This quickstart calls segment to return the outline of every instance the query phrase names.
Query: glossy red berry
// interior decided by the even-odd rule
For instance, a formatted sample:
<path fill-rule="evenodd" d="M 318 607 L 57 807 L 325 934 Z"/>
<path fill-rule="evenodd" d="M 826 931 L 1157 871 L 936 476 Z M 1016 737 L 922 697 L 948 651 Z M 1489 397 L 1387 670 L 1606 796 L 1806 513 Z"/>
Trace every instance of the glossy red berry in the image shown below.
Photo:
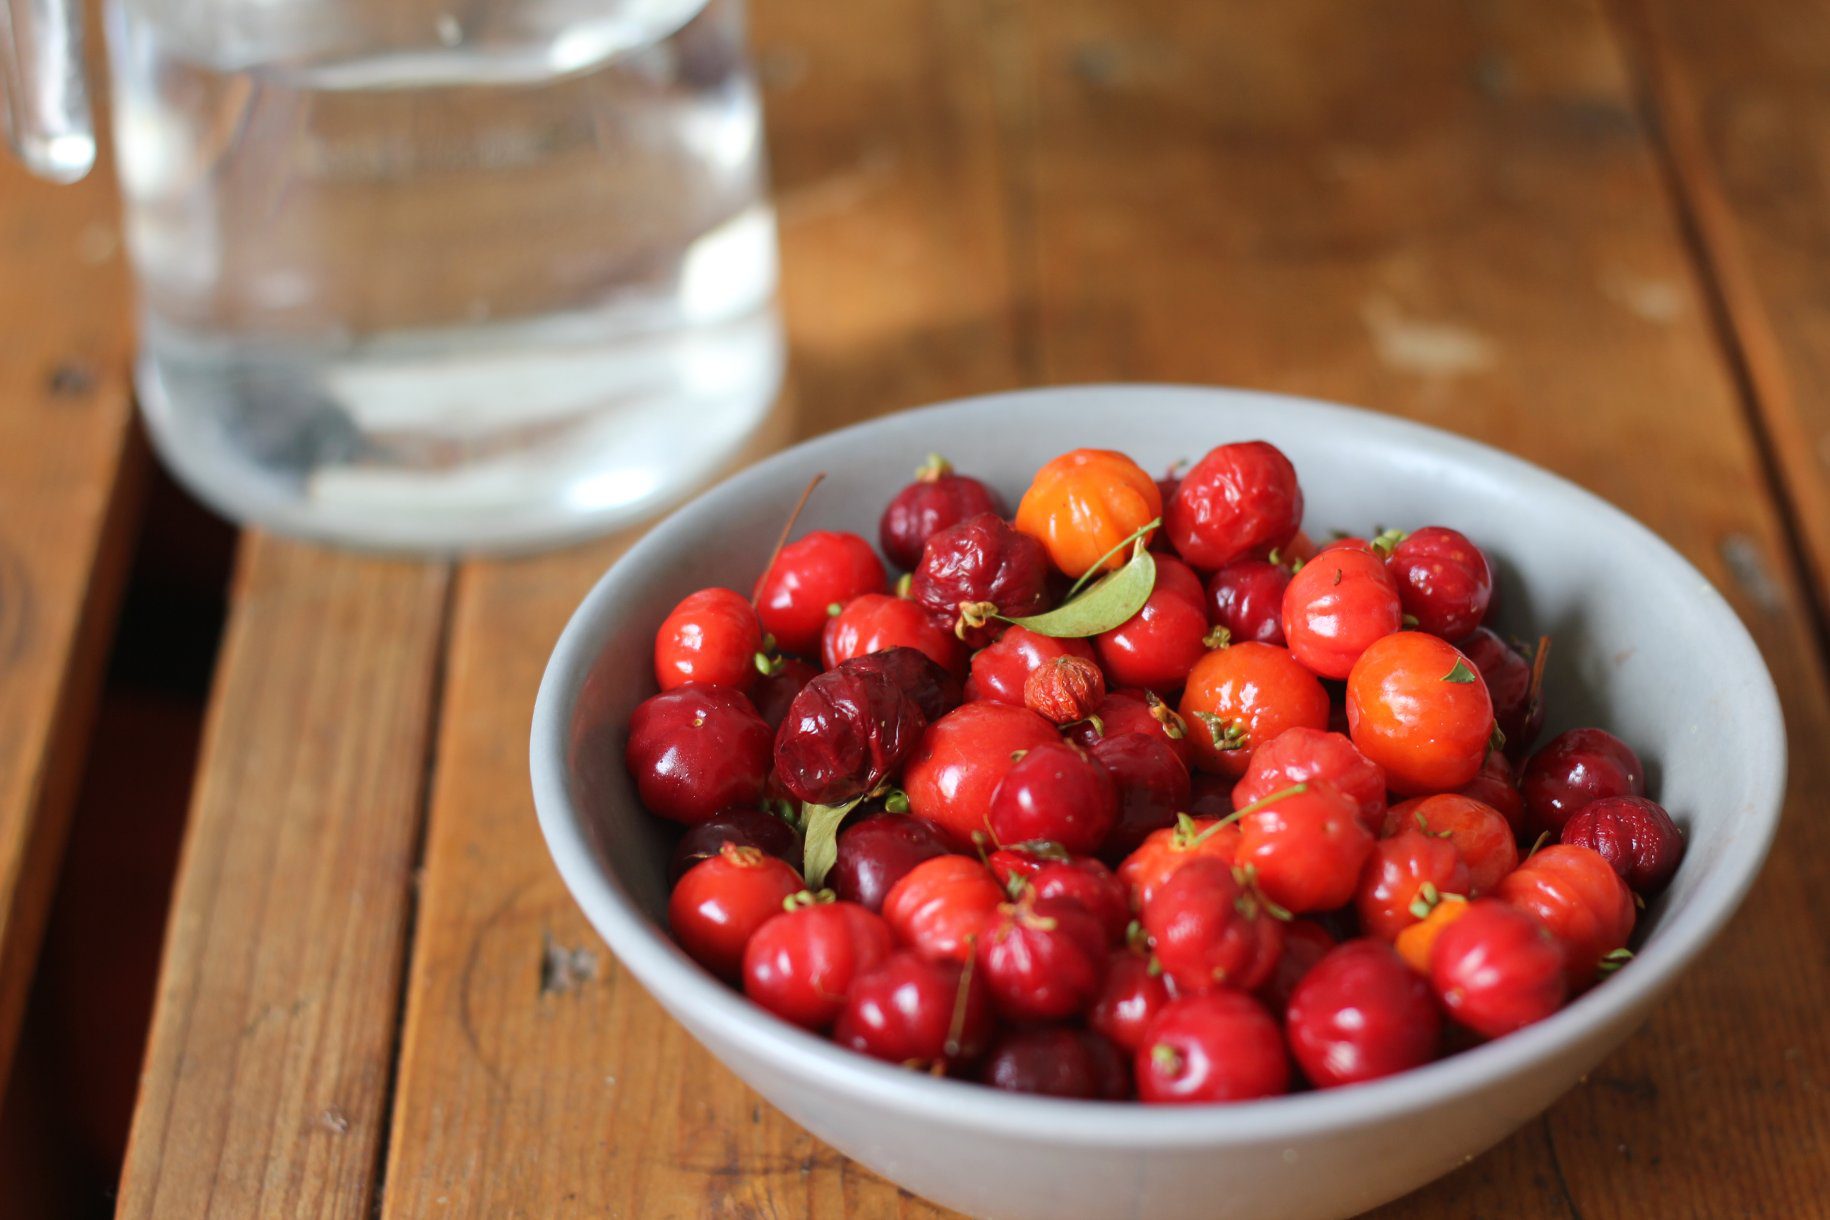
<path fill-rule="evenodd" d="M 1117 794 L 1118 815 L 1098 853 L 1106 859 L 1120 859 L 1135 849 L 1151 833 L 1174 825 L 1176 814 L 1189 806 L 1191 790 L 1189 770 L 1161 734 L 1126 733 L 1115 736 L 1101 736 L 1092 741 L 1088 754 L 1110 774 Z"/>
<path fill-rule="evenodd" d="M 763 627 L 785 651 L 805 656 L 817 656 L 822 632 L 835 607 L 842 607 L 863 594 L 884 592 L 887 580 L 883 565 L 866 540 L 854 534 L 832 531 L 815 531 L 785 546 L 756 586 L 757 609 Z"/>
<path fill-rule="evenodd" d="M 1523 797 L 1517 786 L 1512 767 L 1505 755 L 1497 751 L 1490 751 L 1476 776 L 1458 790 L 1460 794 L 1482 802 L 1500 813 L 1506 820 L 1516 837 L 1524 833 L 1526 825 L 1526 813 Z"/>
<path fill-rule="evenodd" d="M 1559 735 L 1530 757 L 1523 770 L 1521 783 L 1531 830 L 1557 835 L 1571 817 L 1589 802 L 1607 797 L 1644 795 L 1644 767 L 1632 749 L 1615 736 L 1597 728 L 1575 728 Z"/>
<path fill-rule="evenodd" d="M 786 657 L 777 659 L 768 673 L 760 675 L 749 691 L 754 706 L 772 730 L 778 729 L 794 699 L 810 680 L 821 672 L 819 668 L 798 658 Z"/>
<path fill-rule="evenodd" d="M 691 684 L 721 686 L 746 691 L 758 676 L 756 658 L 763 645 L 762 626 L 755 610 L 741 595 L 724 588 L 707 588 L 689 595 L 672 610 L 657 632 L 654 649 L 656 680 L 663 691 Z"/>
<path fill-rule="evenodd" d="M 1345 905 L 1353 898 L 1362 866 L 1372 850 L 1374 837 L 1360 819 L 1359 805 L 1323 779 L 1303 781 L 1282 795 L 1274 794 L 1245 807 L 1239 822 L 1241 833 L 1237 863 L 1252 872 L 1262 893 L 1289 912 L 1301 913 L 1331 910 Z"/>
<path fill-rule="evenodd" d="M 967 701 L 989 700 L 1021 707 L 1026 704 L 1025 693 L 1028 679 L 1038 668 L 1064 657 L 1075 657 L 1091 662 L 1095 655 L 1091 644 L 1083 639 L 1051 638 L 1013 624 L 992 643 L 973 654 L 965 690 Z"/>
<path fill-rule="evenodd" d="M 1002 905 L 977 937 L 974 960 L 999 1013 L 1012 1021 L 1039 1021 L 1063 1019 L 1084 1013 L 1100 995 L 1108 953 L 1108 940 L 1099 920 L 1076 902 L 1062 899 L 1025 899 Z"/>
<path fill-rule="evenodd" d="M 882 912 L 900 942 L 932 958 L 965 962 L 971 955 L 973 942 L 997 908 L 1005 902 L 1006 894 L 992 874 L 976 860 L 965 856 L 949 855 L 926 860 L 907 872 L 887 893 Z"/>
<path fill-rule="evenodd" d="M 1141 911 L 1170 877 L 1184 865 L 1197 858 L 1211 858 L 1231 870 L 1237 855 L 1241 834 L 1236 824 L 1212 817 L 1196 818 L 1181 815 L 1173 826 L 1152 832 L 1119 866 L 1117 874 L 1131 895 L 1133 909 Z"/>
<path fill-rule="evenodd" d="M 1284 948 L 1270 977 L 1257 989 L 1256 994 L 1275 1013 L 1284 1013 L 1297 986 L 1310 970 L 1338 943 L 1334 935 L 1320 923 L 1313 919 L 1299 918 L 1286 923 L 1284 930 Z"/>
<path fill-rule="evenodd" d="M 1066 859 L 1045 859 L 1034 869 L 1027 873 L 1021 892 L 1036 899 L 1063 899 L 1075 902 L 1098 920 L 1110 944 L 1123 940 L 1131 915 L 1127 890 L 1111 870 L 1097 860 L 1080 857 Z M 996 858 L 991 861 L 994 872 L 998 871 Z"/>
<path fill-rule="evenodd" d="M 1531 746 L 1542 727 L 1544 710 L 1540 691 L 1534 683 L 1534 667 L 1531 659 L 1490 629 L 1481 626 L 1458 643 L 1457 647 L 1477 669 L 1489 691 L 1498 725 L 1505 739 L 1507 753 L 1520 758 Z"/>
<path fill-rule="evenodd" d="M 1566 993 L 1563 954 L 1555 938 L 1535 916 L 1496 900 L 1486 899 L 1470 903 L 1466 912 L 1443 929 L 1430 951 L 1430 983 L 1447 1014 L 1460 1024 L 1488 1038 L 1497 1038 L 1551 1015 L 1562 1006 Z"/>
<path fill-rule="evenodd" d="M 1060 741 L 1053 725 L 1027 709 L 994 702 L 975 702 L 962 705 L 929 726 L 904 770 L 903 783 L 913 812 L 940 825 L 958 849 L 971 848 L 975 835 L 988 834 L 987 816 L 993 794 L 1015 763 L 1015 754 Z"/>
<path fill-rule="evenodd" d="M 1118 817 L 1117 792 L 1105 769 L 1071 745 L 1050 741 L 1031 748 L 1009 768 L 992 794 L 986 814 L 993 841 L 1004 844 L 1038 841 L 1054 842 L 1073 855 L 1088 855 L 1098 851 Z"/>
<path fill-rule="evenodd" d="M 726 844 L 717 855 L 697 864 L 678 881 L 669 900 L 668 921 L 673 936 L 691 957 L 716 974 L 735 981 L 741 975 L 745 945 L 760 926 L 782 912 L 784 901 L 804 888 L 801 876 L 793 867 L 754 848 Z"/>
<path fill-rule="evenodd" d="M 1348 677 L 1346 709 L 1352 742 L 1384 771 L 1389 789 L 1410 796 L 1455 790 L 1475 778 L 1488 751 L 1494 725 L 1492 706 L 1485 685 L 1466 659 L 1445 641 L 1421 632 L 1398 632 L 1378 640 L 1363 653 Z"/>
<path fill-rule="evenodd" d="M 1451 841 L 1410 828 L 1376 842 L 1362 871 L 1353 900 L 1364 932 L 1390 942 L 1410 924 L 1424 918 L 1442 894 L 1466 895 L 1470 885 L 1467 867 Z"/>
<path fill-rule="evenodd" d="M 1492 574 L 1484 553 L 1464 535 L 1446 527 L 1428 526 L 1412 532 L 1394 545 L 1386 563 L 1400 591 L 1404 612 L 1416 620 L 1418 629 L 1454 642 L 1462 640 L 1479 626 L 1486 615 L 1493 588 Z"/>
<path fill-rule="evenodd" d="M 1042 544 L 1028 534 L 1020 533 L 1000 516 L 987 511 L 929 537 L 910 584 L 909 597 L 926 610 L 931 622 L 975 648 L 992 641 L 1005 625 L 993 616 L 1020 617 L 1046 609 L 1049 562 Z"/>
<path fill-rule="evenodd" d="M 1165 556 L 1158 560 L 1157 582 L 1143 606 L 1124 623 L 1094 638 L 1100 662 L 1114 684 L 1170 694 L 1182 687 L 1192 666 L 1208 651 L 1205 641 L 1209 628 L 1199 580 L 1181 562 Z"/>
<path fill-rule="evenodd" d="M 895 566 L 911 570 L 920 562 L 923 546 L 930 537 L 960 522 L 986 512 L 1007 516 L 1006 508 L 995 492 L 977 479 L 955 473 L 949 463 L 935 455 L 917 472 L 915 481 L 904 488 L 887 504 L 879 524 L 879 540 L 883 551 Z"/>
<path fill-rule="evenodd" d="M 1135 1055 L 1134 1066 L 1139 1099 L 1152 1104 L 1180 1104 L 1242 1101 L 1285 1093 L 1289 1086 L 1289 1072 L 1284 1043 L 1278 1024 L 1256 999 L 1238 992 L 1224 991 L 1180 998 L 1166 1006 L 1149 1028 Z"/>
<path fill-rule="evenodd" d="M 1388 836 L 1403 830 L 1413 830 L 1450 841 L 1468 870 L 1468 888 L 1463 896 L 1476 897 L 1490 892 L 1519 862 L 1514 832 L 1503 816 L 1490 806 L 1462 794 L 1441 794 L 1405 801 L 1391 809 L 1384 832 Z"/>
<path fill-rule="evenodd" d="M 1100 1034 L 1086 1030 L 1059 1026 L 1008 1032 L 995 1044 L 980 1075 L 985 1084 L 1008 1091 L 1082 1100 L 1122 1100 L 1130 1095 L 1130 1067 L 1127 1056 Z"/>
<path fill-rule="evenodd" d="M 1195 747 L 1188 726 L 1176 710 L 1153 692 L 1118 688 L 1110 692 L 1094 713 L 1095 723 L 1075 725 L 1067 730 L 1068 738 L 1086 749 L 1101 736 L 1112 737 L 1139 732 L 1165 741 L 1188 768 L 1193 769 L 1196 760 Z"/>
<path fill-rule="evenodd" d="M 1087 1017 L 1089 1025 L 1130 1053 L 1137 1050 L 1149 1025 L 1173 998 L 1166 978 L 1148 954 L 1125 948 L 1113 951 L 1108 961 L 1104 984 Z"/>
<path fill-rule="evenodd" d="M 1383 826 L 1386 803 L 1385 773 L 1369 759 L 1343 734 L 1302 726 L 1289 729 L 1259 746 L 1231 795 L 1233 806 L 1240 809 L 1273 793 L 1310 780 L 1323 780 L 1354 802 L 1362 824 L 1375 833 Z"/>
<path fill-rule="evenodd" d="M 624 760 L 641 800 L 652 813 L 686 824 L 698 823 L 731 806 L 759 804 L 770 769 L 774 734 L 742 693 L 723 687 L 689 686 L 651 696 L 638 705 L 631 718 Z"/>
<path fill-rule="evenodd" d="M 1269 978 L 1282 948 L 1282 926 L 1255 889 L 1237 879 L 1234 869 L 1215 859 L 1194 859 L 1174 871 L 1153 893 L 1142 910 L 1142 923 L 1157 959 L 1180 993 L 1191 994 L 1225 988 L 1250 992 Z"/>
<path fill-rule="evenodd" d="M 856 903 L 872 911 L 881 911 L 890 889 L 920 863 L 950 853 L 945 836 L 935 824 L 916 816 L 885 813 L 855 821 L 837 835 L 835 861 L 825 881 L 840 899 Z"/>
<path fill-rule="evenodd" d="M 1183 477 L 1165 511 L 1165 528 L 1179 555 L 1196 569 L 1211 572 L 1243 558 L 1263 556 L 1291 541 L 1302 521 L 1303 497 L 1294 468 L 1282 452 L 1262 440 L 1221 445 L 1208 453 Z"/>
<path fill-rule="evenodd" d="M 1197 766 L 1234 777 L 1244 775 L 1256 747 L 1295 727 L 1326 728 L 1329 716 L 1329 698 L 1319 681 L 1286 648 L 1247 642 L 1216 649 L 1199 660 L 1190 673 L 1179 709 L 1194 744 Z"/>
<path fill-rule="evenodd" d="M 1024 684 L 1023 704 L 1057 726 L 1084 720 L 1095 712 L 1106 696 L 1107 687 L 1104 674 L 1094 661 L 1072 655 L 1064 655 L 1042 664 L 1030 672 Z"/>
<path fill-rule="evenodd" d="M 1214 626 L 1225 629 L 1233 642 L 1256 642 L 1281 646 L 1286 643 L 1282 625 L 1283 599 L 1292 574 L 1287 566 L 1264 559 L 1242 559 L 1222 567 L 1209 578 L 1206 587 L 1207 613 Z"/>
<path fill-rule="evenodd" d="M 945 1070 L 976 1059 L 986 1048 L 995 1030 L 995 1017 L 981 980 L 956 962 L 930 960 L 910 951 L 896 952 L 853 983 L 835 1025 L 833 1037 L 840 1045 L 885 1061 L 922 1071 Z"/>
<path fill-rule="evenodd" d="M 1563 947 L 1566 976 L 1572 994 L 1596 983 L 1604 966 L 1619 963 L 1637 917 L 1631 893 L 1611 865 L 1598 853 L 1586 847 L 1557 844 L 1540 849 L 1497 885 L 1494 896 L 1539 918 Z"/>
<path fill-rule="evenodd" d="M 1562 828 L 1561 843 L 1593 849 L 1609 863 L 1634 892 L 1647 899 L 1663 891 L 1677 869 L 1685 849 L 1684 835 L 1663 807 L 1644 797 L 1624 796 L 1598 799 L 1583 806 Z"/>
<path fill-rule="evenodd" d="M 874 592 L 851 599 L 824 625 L 819 652 L 828 670 L 844 662 L 900 646 L 918 650 L 950 674 L 959 675 L 965 666 L 965 648 L 951 633 L 935 625 L 923 608 L 908 599 Z"/>
<path fill-rule="evenodd" d="M 1282 622 L 1285 643 L 1297 660 L 1319 676 L 1344 680 L 1369 645 L 1400 630 L 1402 617 L 1399 593 L 1381 557 L 1367 543 L 1353 538 L 1326 546 L 1293 576 L 1283 595 Z"/>
<path fill-rule="evenodd" d="M 774 740 L 774 765 L 777 782 L 798 800 L 830 806 L 869 793 L 898 771 L 915 750 L 928 723 L 919 706 L 883 669 L 860 661 L 847 662 L 814 678 L 796 697 Z"/>
<path fill-rule="evenodd" d="M 750 937 L 743 956 L 743 983 L 746 996 L 778 1017 L 809 1029 L 826 1030 L 837 1017 L 853 981 L 885 960 L 894 948 L 892 933 L 880 916 L 850 902 L 816 902 L 778 914 L 761 925 Z"/>
<path fill-rule="evenodd" d="M 1367 1082 L 1419 1066 L 1434 1058 L 1441 1025 L 1431 988 L 1384 941 L 1357 938 L 1333 949 L 1314 966 L 1295 990 L 1287 1009 L 1287 1031 L 1292 1054 L 1309 1082 L 1322 1089 Z"/>
<path fill-rule="evenodd" d="M 801 838 L 797 831 L 781 818 L 756 807 L 734 807 L 719 812 L 707 820 L 689 827 L 678 842 L 670 859 L 670 882 L 677 882 L 684 873 L 703 860 L 718 855 L 725 843 L 751 847 L 792 864 L 798 863 L 801 851 Z"/>

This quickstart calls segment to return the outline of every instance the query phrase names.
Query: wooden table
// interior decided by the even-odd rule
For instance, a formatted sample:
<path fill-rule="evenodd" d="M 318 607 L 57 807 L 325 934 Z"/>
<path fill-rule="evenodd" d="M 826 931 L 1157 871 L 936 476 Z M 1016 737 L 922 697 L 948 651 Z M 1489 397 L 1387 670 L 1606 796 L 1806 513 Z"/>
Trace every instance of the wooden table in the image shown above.
<path fill-rule="evenodd" d="M 1830 721 L 1830 12 L 1801 0 L 1396 0 L 1375 4 L 1236 0 L 757 0 L 754 24 L 782 222 L 795 429 L 802 435 L 937 398 L 1026 384 L 1131 379 L 1245 384 L 1366 403 L 1503 445 L 1599 491 L 1673 541 L 1729 595 L 1763 647 L 1785 698 L 1794 762 L 1788 813 L 1770 865 L 1739 919 L 1646 1028 L 1552 1110 L 1499 1148 L 1392 1209 L 1431 1216 L 1820 1215 L 1830 1188 L 1829 779 L 1820 766 Z M 577 598 L 629 538 L 535 559 L 428 565 L 335 554 L 251 533 L 242 542 L 118 1208 L 123 1217 L 880 1215 L 934 1211 L 797 1130 L 708 1058 L 618 968 L 565 894 L 536 833 L 524 767 L 529 707 L 549 646 Z M 124 284 L 107 181 L 59 191 L 0 178 L 0 740 L 0 1076 L 30 977 L 147 460 L 129 425 Z"/>

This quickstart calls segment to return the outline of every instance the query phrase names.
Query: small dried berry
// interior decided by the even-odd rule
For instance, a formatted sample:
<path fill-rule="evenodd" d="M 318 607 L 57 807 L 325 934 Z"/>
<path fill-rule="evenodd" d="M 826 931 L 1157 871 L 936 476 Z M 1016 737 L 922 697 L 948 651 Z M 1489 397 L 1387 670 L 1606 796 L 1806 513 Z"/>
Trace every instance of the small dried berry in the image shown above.
<path fill-rule="evenodd" d="M 1092 715 L 1106 696 L 1105 679 L 1098 665 L 1080 656 L 1064 655 L 1033 669 L 1024 684 L 1024 704 L 1058 726 L 1082 720 Z"/>

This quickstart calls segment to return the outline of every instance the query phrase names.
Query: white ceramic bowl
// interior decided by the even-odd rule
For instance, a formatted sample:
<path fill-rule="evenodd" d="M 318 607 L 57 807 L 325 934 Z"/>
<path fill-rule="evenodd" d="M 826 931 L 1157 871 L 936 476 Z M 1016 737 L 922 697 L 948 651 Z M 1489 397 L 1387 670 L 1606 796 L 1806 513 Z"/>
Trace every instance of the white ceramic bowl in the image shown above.
<path fill-rule="evenodd" d="M 1760 655 L 1730 608 L 1699 573 L 1650 532 L 1601 500 L 1527 463 L 1452 435 L 1375 414 L 1268 394 L 1176 387 L 1097 386 L 995 395 L 896 415 L 812 440 L 752 467 L 663 521 L 611 569 L 585 599 L 558 643 L 541 686 L 532 732 L 532 779 L 541 825 L 562 877 L 601 936 L 657 999 L 729 1068 L 812 1133 L 912 1191 L 969 1213 L 1001 1217 L 1320 1217 L 1350 1214 L 1408 1192 L 1489 1147 L 1545 1108 L 1630 1033 L 1735 911 L 1766 855 L 1780 809 L 1785 763 L 1781 711 Z M 658 623 L 681 596 L 706 584 L 748 586 L 798 492 L 814 471 L 828 472 L 800 526 L 873 532 L 883 504 L 928 452 L 941 451 L 1015 501 L 1038 464 L 1073 446 L 1122 448 L 1152 471 L 1227 440 L 1267 438 L 1292 457 L 1305 488 L 1309 532 L 1442 522 L 1465 530 L 1498 557 L 1504 627 L 1553 634 L 1548 734 L 1581 723 L 1606 725 L 1647 760 L 1652 789 L 1689 831 L 1689 853 L 1670 891 L 1647 912 L 1638 957 L 1615 977 L 1537 1026 L 1409 1073 L 1363 1086 L 1235 1105 L 1173 1108 L 1044 1100 L 908 1073 L 851 1053 L 769 1016 L 695 966 L 664 933 L 666 830 L 638 806 L 622 767 L 624 728 L 635 705 L 653 690 L 650 643 Z"/>

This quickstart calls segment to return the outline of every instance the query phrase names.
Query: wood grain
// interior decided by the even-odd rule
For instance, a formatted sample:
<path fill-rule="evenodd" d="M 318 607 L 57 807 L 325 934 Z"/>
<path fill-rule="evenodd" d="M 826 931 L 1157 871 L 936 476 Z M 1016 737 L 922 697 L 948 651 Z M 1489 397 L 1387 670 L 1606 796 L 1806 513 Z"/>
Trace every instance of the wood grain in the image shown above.
<path fill-rule="evenodd" d="M 448 582 L 446 568 L 336 554 L 253 534 L 244 539 L 168 929 L 155 1012 L 119 1197 L 121 1217 L 368 1217 L 385 1116 Z"/>
<path fill-rule="evenodd" d="M 103 173 L 76 187 L 60 188 L 32 180 L 11 161 L 0 157 L 0 332 L 0 1088 L 3 1092 L 27 989 L 38 950 L 131 546 L 146 466 L 145 448 L 133 429 L 127 376 L 130 335 L 110 177 Z"/>

